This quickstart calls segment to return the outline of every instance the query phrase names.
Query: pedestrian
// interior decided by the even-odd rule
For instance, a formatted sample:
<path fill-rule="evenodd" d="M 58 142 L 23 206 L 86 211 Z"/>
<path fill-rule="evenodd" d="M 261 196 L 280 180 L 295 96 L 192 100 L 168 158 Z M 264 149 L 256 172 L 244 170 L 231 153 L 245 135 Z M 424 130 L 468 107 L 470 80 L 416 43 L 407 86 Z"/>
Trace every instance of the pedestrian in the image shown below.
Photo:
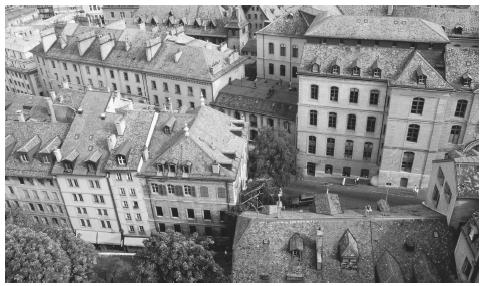
<path fill-rule="evenodd" d="M 356 177 L 355 182 L 356 180 L 356 184 L 358 184 L 360 179 L 359 177 Z"/>
<path fill-rule="evenodd" d="M 370 215 L 372 212 L 372 210 L 371 205 L 368 205 L 368 211 Z"/>
<path fill-rule="evenodd" d="M 368 204 L 367 206 L 366 204 L 365 209 L 365 216 L 366 218 L 369 214 Z"/>

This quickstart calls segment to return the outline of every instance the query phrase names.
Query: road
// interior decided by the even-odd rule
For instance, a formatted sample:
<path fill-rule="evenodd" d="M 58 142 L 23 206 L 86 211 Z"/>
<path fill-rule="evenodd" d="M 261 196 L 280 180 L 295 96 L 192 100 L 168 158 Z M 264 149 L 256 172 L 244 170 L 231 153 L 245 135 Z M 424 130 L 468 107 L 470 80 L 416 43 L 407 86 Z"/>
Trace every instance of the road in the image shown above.
<path fill-rule="evenodd" d="M 378 200 L 386 197 L 386 188 L 364 185 L 344 186 L 335 183 L 329 187 L 330 192 L 338 194 L 341 206 L 344 209 L 363 209 L 365 205 L 370 204 L 376 211 L 376 203 Z M 325 192 L 326 188 L 322 186 L 322 182 L 310 182 L 304 181 L 300 182 L 292 183 L 284 189 L 284 196 L 291 197 L 296 197 L 302 194 L 312 194 Z M 422 201 L 417 198 L 417 194 L 410 190 L 398 189 L 389 189 L 388 196 L 388 201 L 390 206 L 420 204 Z"/>

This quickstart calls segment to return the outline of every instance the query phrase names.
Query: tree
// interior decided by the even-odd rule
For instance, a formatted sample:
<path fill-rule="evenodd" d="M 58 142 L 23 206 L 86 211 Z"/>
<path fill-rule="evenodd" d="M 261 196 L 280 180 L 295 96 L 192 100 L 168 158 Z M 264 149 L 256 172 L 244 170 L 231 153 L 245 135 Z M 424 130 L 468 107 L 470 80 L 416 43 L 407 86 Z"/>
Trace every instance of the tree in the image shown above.
<path fill-rule="evenodd" d="M 13 224 L 17 226 L 31 229 L 38 233 L 44 233 L 54 241 L 67 255 L 70 261 L 70 277 L 68 282 L 88 282 L 91 280 L 93 273 L 93 268 L 97 255 L 93 245 L 77 237 L 71 230 L 67 228 L 50 225 L 35 223 L 31 216 L 24 214 L 21 209 L 17 208 L 8 210 L 6 213 L 6 220 L 7 224 Z"/>
<path fill-rule="evenodd" d="M 257 137 L 255 141 L 255 148 L 250 154 L 250 161 L 253 165 L 249 168 L 253 171 L 253 177 L 257 178 L 265 176 L 268 176 L 274 179 L 274 183 L 279 187 L 284 187 L 290 182 L 290 176 L 295 174 L 296 170 L 295 163 L 296 150 L 290 135 L 287 133 L 274 131 L 270 128 L 264 128 Z"/>
<path fill-rule="evenodd" d="M 201 282 L 225 282 L 226 280 L 221 267 L 214 261 L 213 254 L 208 248 L 214 243 L 211 239 L 198 237 L 197 234 L 187 237 L 180 233 L 169 230 L 166 232 L 154 234 L 148 239 L 144 241 L 144 248 L 137 252 L 135 256 L 135 270 L 132 274 L 137 282 L 162 283 L 167 283 L 182 282 L 186 283 Z"/>
<path fill-rule="evenodd" d="M 28 228 L 20 227 L 12 224 L 6 225 L 5 248 L 5 260 L 6 266 L 5 273 L 7 282 L 25 283 L 26 282 L 36 283 L 69 282 L 70 270 L 70 262 L 66 253 L 57 243 L 44 233 L 34 231 Z"/>
<path fill-rule="evenodd" d="M 278 199 L 278 195 L 280 191 L 280 187 L 277 186 L 272 178 L 266 177 L 250 180 L 247 184 L 247 188 L 241 191 L 240 196 L 240 205 L 236 212 L 240 212 L 248 210 L 253 210 L 257 211 L 264 205 L 272 205 L 276 204 Z"/>

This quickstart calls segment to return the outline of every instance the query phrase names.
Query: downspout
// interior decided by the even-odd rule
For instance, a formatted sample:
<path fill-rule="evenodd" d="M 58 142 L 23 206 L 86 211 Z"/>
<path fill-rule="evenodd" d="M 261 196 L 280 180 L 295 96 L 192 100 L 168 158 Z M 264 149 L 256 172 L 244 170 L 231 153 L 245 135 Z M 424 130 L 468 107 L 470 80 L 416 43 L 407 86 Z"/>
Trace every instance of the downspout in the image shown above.
<path fill-rule="evenodd" d="M 425 159 L 421 177 L 420 178 L 418 187 L 420 190 L 422 183 L 424 174 L 425 174 L 426 165 L 427 165 L 428 156 L 430 151 L 430 147 L 432 140 L 430 139 L 427 147 L 427 151 L 425 155 Z M 434 135 L 434 129 L 435 129 L 437 110 L 434 114 L 433 122 L 431 132 L 432 136 L 430 137 L 431 139 Z M 438 102 L 438 106 L 440 105 L 441 99 L 439 98 Z"/>
<path fill-rule="evenodd" d="M 61 200 L 65 209 L 67 218 L 69 222 L 71 230 L 75 233 L 76 232 L 73 226 L 70 215 L 68 213 L 64 198 L 63 199 L 63 194 L 60 189 L 56 176 L 52 176 L 53 180 L 55 180 L 56 184 L 57 184 L 57 188 L 60 194 Z"/>
<path fill-rule="evenodd" d="M 119 232 L 120 232 L 124 243 L 124 236 L 119 217 L 115 201 L 111 185 L 109 180 L 110 174 L 111 173 L 106 173 L 106 178 L 108 185 L 108 186 L 110 193 L 111 198 L 113 202 L 113 206 L 115 211 L 116 219 L 118 224 Z"/>

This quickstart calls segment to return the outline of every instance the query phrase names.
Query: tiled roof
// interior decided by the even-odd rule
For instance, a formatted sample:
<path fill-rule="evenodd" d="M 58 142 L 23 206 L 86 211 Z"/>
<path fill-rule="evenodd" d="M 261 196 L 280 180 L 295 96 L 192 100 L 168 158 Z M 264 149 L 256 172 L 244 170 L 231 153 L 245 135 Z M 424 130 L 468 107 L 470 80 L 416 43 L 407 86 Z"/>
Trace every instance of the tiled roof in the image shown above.
<path fill-rule="evenodd" d="M 283 14 L 284 14 L 284 10 L 278 7 L 280 5 L 259 5 L 260 9 L 264 14 L 269 22 L 271 22 L 275 20 L 275 19 Z"/>
<path fill-rule="evenodd" d="M 296 90 L 290 92 L 286 83 L 281 87 L 278 81 L 273 80 L 257 81 L 257 87 L 254 87 L 254 82 L 246 80 L 235 80 L 230 84 L 221 89 L 213 105 L 219 107 L 228 108 L 236 110 L 265 114 L 268 116 L 273 116 L 277 118 L 282 118 L 286 120 L 295 121 L 297 112 L 297 108 L 298 94 Z M 268 96 L 270 88 L 274 88 L 274 95 Z"/>
<path fill-rule="evenodd" d="M 306 32 L 309 26 L 299 11 L 291 12 L 284 14 L 272 22 L 272 23 L 255 33 L 257 34 L 264 34 L 294 36 L 303 36 Z"/>
<path fill-rule="evenodd" d="M 479 163 L 478 156 L 474 156 L 472 157 L 463 157 L 454 159 L 456 168 L 457 192 L 457 196 L 460 198 L 479 198 L 479 173 L 478 169 Z"/>
<path fill-rule="evenodd" d="M 187 113 L 183 114 L 166 112 L 160 113 L 149 147 L 150 159 L 143 166 L 143 173 L 147 175 L 156 175 L 156 168 L 155 164 L 167 161 L 174 161 L 183 162 L 188 161 L 192 163 L 191 172 L 191 177 L 227 179 L 231 180 L 235 179 L 240 163 L 240 157 L 245 150 L 247 141 L 229 131 L 231 124 L 232 118 L 221 112 L 207 106 L 201 106 L 192 113 Z M 213 162 L 232 165 L 231 171 L 222 165 L 220 168 L 220 175 L 215 175 L 212 173 L 211 166 Z M 171 134 L 165 134 L 162 129 L 173 116 L 176 118 Z M 232 159 L 224 155 L 228 152 L 236 153 L 236 157 Z M 184 130 L 186 123 L 189 129 L 187 137 Z"/>
<path fill-rule="evenodd" d="M 39 39 L 32 38 L 30 39 L 12 36 L 10 37 L 7 36 L 5 39 L 5 48 L 8 49 L 15 51 L 22 52 L 28 52 L 33 49 L 33 48 L 39 44 Z"/>
<path fill-rule="evenodd" d="M 373 40 L 404 41 L 409 42 L 442 43 L 448 43 L 449 39 L 441 27 L 437 24 L 429 22 L 425 20 L 414 18 L 390 17 L 356 16 L 332 16 L 318 15 L 304 34 L 307 36 L 316 37 Z"/>
<path fill-rule="evenodd" d="M 69 124 L 65 123 L 35 122 L 24 122 L 12 121 L 6 120 L 5 125 L 6 143 L 16 141 L 13 151 L 9 156 L 5 158 L 5 171 L 7 176 L 43 177 L 50 177 L 50 172 L 54 163 L 42 163 L 36 153 L 33 158 L 28 162 L 24 163 L 19 160 L 15 151 L 23 146 L 24 146 L 34 138 L 38 138 L 40 143 L 40 151 L 48 150 L 52 150 L 53 147 L 58 148 L 61 142 L 67 134 L 69 128 Z M 55 160 L 53 155 L 51 160 Z"/>
<path fill-rule="evenodd" d="M 389 80 L 392 85 L 407 86 L 418 88 L 452 88 L 422 55 L 418 51 L 411 49 L 358 46 L 344 46 L 320 44 L 313 44 L 305 43 L 299 72 L 312 73 L 312 64 L 318 64 L 320 68 L 320 74 L 331 75 L 331 69 L 332 65 L 336 64 L 340 66 L 340 76 L 352 77 L 352 67 L 356 64 L 360 65 L 361 72 L 358 78 L 375 79 L 373 76 L 373 67 L 376 61 L 381 72 L 381 79 Z M 417 85 L 416 81 L 415 72 L 418 69 L 422 70 L 427 75 L 427 85 L 423 86 Z"/>
<path fill-rule="evenodd" d="M 36 13 L 37 9 L 35 8 L 17 8 L 19 9 L 14 9 L 9 11 L 5 11 L 5 17 L 6 21 L 10 21 L 16 18 L 25 16 L 31 14 Z"/>
<path fill-rule="evenodd" d="M 383 16 L 387 15 L 387 9 L 388 11 L 387 5 L 338 5 L 339 10 L 341 11 L 343 15 L 362 16 Z"/>
<path fill-rule="evenodd" d="M 386 250 L 379 258 L 376 264 L 376 273 L 379 283 L 403 283 L 405 282 L 403 274 L 401 270 L 400 266 L 393 256 Z"/>
<path fill-rule="evenodd" d="M 163 41 L 161 46 L 156 54 L 149 63 L 146 58 L 145 41 L 156 35 L 161 35 L 163 40 L 166 36 L 162 33 L 154 33 L 133 29 L 129 29 L 122 31 L 80 26 L 77 30 L 74 37 L 68 37 L 66 46 L 63 50 L 58 39 L 45 55 L 51 57 L 76 61 L 88 62 L 99 65 L 133 69 L 152 73 L 169 75 L 208 81 L 212 81 L 224 74 L 230 69 L 243 63 L 247 58 L 241 57 L 230 65 L 228 58 L 234 50 L 228 49 L 222 52 L 215 48 L 213 44 L 191 38 L 192 40 L 185 44 L 178 44 L 172 41 Z M 101 60 L 99 41 L 97 37 L 82 57 L 80 56 L 75 36 L 88 31 L 94 31 L 97 33 L 111 33 L 116 39 L 116 44 L 105 60 Z M 221 63 L 221 69 L 218 73 L 212 74 L 209 69 L 216 63 Z M 42 45 L 38 45 L 32 52 L 44 55 Z M 174 60 L 174 56 L 178 51 L 182 51 L 182 55 L 177 63 Z M 124 42 L 127 38 L 131 45 L 129 51 L 126 51 Z"/>
<path fill-rule="evenodd" d="M 479 48 L 462 48 L 447 46 L 445 50 L 445 77 L 448 82 L 454 86 L 454 88 L 461 90 L 474 90 L 479 88 L 478 84 L 479 82 Z M 470 89 L 462 85 L 462 77 L 466 74 L 472 78 L 471 87 Z"/>
<path fill-rule="evenodd" d="M 160 21 L 164 20 L 168 20 L 171 11 L 173 16 L 177 19 L 186 18 L 187 20 L 190 19 L 200 18 L 203 19 L 219 19 L 224 17 L 223 13 L 224 9 L 218 5 L 141 5 L 137 12 L 136 11 L 134 19 L 138 16 L 146 18 L 149 22 L 153 16 L 156 16 Z"/>
<path fill-rule="evenodd" d="M 250 53 L 251 52 L 257 52 L 257 40 L 255 39 L 249 39 L 246 44 L 242 49 L 243 53 L 245 51 Z"/>

